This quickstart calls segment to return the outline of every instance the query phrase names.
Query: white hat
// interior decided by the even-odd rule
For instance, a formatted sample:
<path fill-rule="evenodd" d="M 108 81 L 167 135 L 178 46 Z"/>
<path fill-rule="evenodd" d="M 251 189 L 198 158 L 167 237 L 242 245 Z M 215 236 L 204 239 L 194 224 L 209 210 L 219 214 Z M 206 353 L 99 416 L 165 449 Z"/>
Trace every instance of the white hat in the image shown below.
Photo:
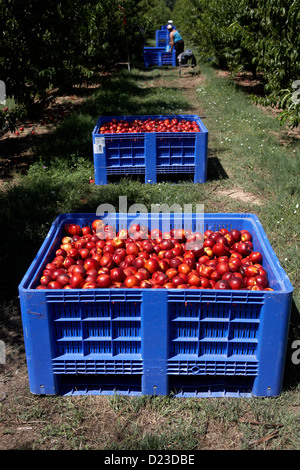
<path fill-rule="evenodd" d="M 169 24 L 173 24 L 173 21 L 171 20 L 168 21 Z"/>

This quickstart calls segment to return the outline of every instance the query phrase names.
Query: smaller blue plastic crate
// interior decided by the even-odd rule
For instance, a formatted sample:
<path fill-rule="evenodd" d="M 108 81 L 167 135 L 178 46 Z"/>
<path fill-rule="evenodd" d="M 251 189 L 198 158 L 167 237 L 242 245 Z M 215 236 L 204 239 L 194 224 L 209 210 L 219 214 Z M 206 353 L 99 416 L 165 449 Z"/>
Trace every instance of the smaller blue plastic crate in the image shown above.
<path fill-rule="evenodd" d="M 85 394 L 167 395 L 171 393 L 179 397 L 275 396 L 281 393 L 283 378 L 293 289 L 272 248 L 257 216 L 253 214 L 204 214 L 204 221 L 199 221 L 196 214 L 126 214 L 112 213 L 108 215 L 92 214 L 61 214 L 53 223 L 45 240 L 19 286 L 19 292 L 30 389 L 32 393 L 72 395 Z M 115 226 L 116 231 L 138 221 L 142 225 L 163 230 L 167 221 L 169 228 L 188 228 L 194 231 L 228 229 L 249 230 L 253 237 L 254 248 L 263 254 L 263 267 L 267 270 L 270 284 L 274 291 L 170 289 L 114 289 L 36 290 L 45 265 L 52 260 L 64 234 L 63 225 L 70 223 L 89 226 L 95 218 L 104 218 L 106 222 Z"/>
<path fill-rule="evenodd" d="M 156 47 L 166 47 L 169 43 L 170 42 L 170 38 L 169 31 L 167 30 L 157 30 L 156 33 Z"/>
<path fill-rule="evenodd" d="M 159 54 L 158 58 L 158 62 L 159 66 L 171 66 L 176 67 L 176 52 L 174 48 L 172 51 L 161 51 Z"/>
<path fill-rule="evenodd" d="M 144 115 L 142 116 L 107 116 L 99 118 L 92 134 L 94 159 L 95 185 L 106 185 L 109 177 L 115 175 L 130 175 L 134 174 L 145 175 L 145 183 L 156 183 L 158 174 L 190 174 L 194 176 L 194 183 L 204 183 L 207 179 L 207 159 L 208 131 L 198 115 Z M 114 119 L 130 122 L 136 119 L 147 120 L 148 118 L 155 119 L 172 119 L 196 121 L 201 131 L 188 133 L 183 132 L 173 133 L 166 132 L 160 133 L 153 133 L 147 132 L 134 134 L 130 133 L 122 134 L 100 134 L 99 130 L 103 124 Z"/>
<path fill-rule="evenodd" d="M 160 65 L 159 64 L 159 52 L 164 51 L 166 46 L 158 47 L 148 47 L 144 46 L 143 51 L 143 55 L 144 63 L 145 67 L 156 66 Z"/>

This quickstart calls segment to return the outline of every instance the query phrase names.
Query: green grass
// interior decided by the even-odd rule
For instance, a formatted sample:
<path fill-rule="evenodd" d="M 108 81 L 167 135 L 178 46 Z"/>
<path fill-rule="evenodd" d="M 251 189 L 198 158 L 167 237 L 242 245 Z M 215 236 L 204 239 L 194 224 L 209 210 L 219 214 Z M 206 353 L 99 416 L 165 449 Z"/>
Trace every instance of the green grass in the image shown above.
<path fill-rule="evenodd" d="M 291 139 L 282 144 L 279 138 L 282 130 L 273 116 L 252 104 L 247 95 L 236 87 L 232 81 L 217 78 L 213 69 L 201 63 L 198 88 L 196 85 L 193 100 L 185 93 L 183 80 L 181 88 L 176 85 L 178 72 L 171 69 L 158 69 L 125 71 L 112 78 L 104 80 L 101 88 L 92 95 L 78 111 L 65 120 L 35 152 L 35 161 L 26 175 L 16 175 L 16 184 L 6 187 L 1 194 L 0 218 L 2 234 L 1 272 L 5 272 L 2 282 L 1 327 L 11 355 L 24 361 L 22 333 L 17 294 L 17 286 L 36 253 L 57 214 L 67 212 L 95 212 L 99 204 L 108 203 L 118 207 L 120 195 L 127 196 L 128 206 L 137 202 L 149 208 L 154 204 L 203 204 L 206 212 L 253 212 L 258 215 L 281 263 L 288 274 L 295 290 L 293 303 L 283 391 L 280 397 L 272 399 L 174 399 L 170 397 L 90 397 L 70 398 L 44 397 L 43 401 L 23 389 L 12 394 L 10 401 L 1 403 L 0 415 L 5 427 L 5 433 L 14 437 L 16 425 L 35 423 L 38 427 L 37 436 L 30 446 L 36 449 L 179 450 L 212 449 L 299 449 L 300 439 L 299 398 L 299 366 L 293 365 L 291 359 L 291 342 L 300 337 L 298 248 L 299 240 L 299 156 L 297 143 Z M 206 112 L 205 124 L 209 131 L 209 177 L 206 184 L 198 185 L 182 180 L 179 185 L 166 180 L 154 185 L 147 185 L 132 178 L 123 178 L 118 182 L 104 186 L 90 185 L 89 180 L 93 173 L 91 134 L 98 115 L 166 114 L 187 113 L 198 107 Z M 260 205 L 221 196 L 218 190 L 236 187 L 254 195 L 261 201 Z M 274 438 L 260 442 L 260 438 L 275 430 L 279 431 Z"/>
<path fill-rule="evenodd" d="M 264 198 L 282 198 L 286 199 L 291 197 L 298 202 L 299 198 L 299 191 L 298 178 L 300 166 L 298 151 L 299 147 L 297 143 L 291 139 L 288 145 L 280 145 L 278 137 L 278 133 L 282 130 L 278 122 L 266 112 L 254 106 L 247 95 L 236 87 L 230 79 L 221 79 L 213 75 L 213 70 L 206 66 L 205 71 L 210 78 L 206 83 L 205 88 L 200 87 L 197 91 L 200 100 L 207 108 L 207 122 L 212 138 L 211 143 L 222 156 L 222 160 L 226 166 L 230 167 L 230 178 L 227 182 L 229 187 L 233 182 L 237 183 L 255 194 L 262 194 Z M 230 163 L 234 161 L 234 166 Z"/>

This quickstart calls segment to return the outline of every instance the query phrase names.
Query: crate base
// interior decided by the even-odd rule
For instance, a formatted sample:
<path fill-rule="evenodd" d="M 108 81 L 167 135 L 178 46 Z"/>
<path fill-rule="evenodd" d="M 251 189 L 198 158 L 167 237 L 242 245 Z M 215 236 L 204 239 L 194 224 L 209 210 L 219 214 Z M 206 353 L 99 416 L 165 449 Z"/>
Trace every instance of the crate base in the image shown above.
<path fill-rule="evenodd" d="M 169 376 L 169 391 L 168 396 L 176 398 L 188 398 L 231 397 L 235 398 L 243 397 L 248 398 L 254 396 L 252 392 L 255 377 L 204 376 L 198 377 L 192 376 Z M 142 376 L 139 375 L 130 377 L 110 375 L 69 375 L 57 377 L 58 395 L 63 396 L 96 395 L 114 395 L 137 396 L 145 395 L 142 391 Z M 156 389 L 154 386 L 152 396 L 156 396 Z"/>
<path fill-rule="evenodd" d="M 104 376 L 100 375 L 67 375 L 57 377 L 58 395 L 64 396 L 73 395 L 71 396 L 84 395 L 116 395 L 139 396 L 141 395 L 141 376 L 137 376 L 133 375 L 129 378 L 124 376 L 108 375 Z"/>
<path fill-rule="evenodd" d="M 123 178 L 128 178 L 139 181 L 146 184 L 154 184 L 162 182 L 178 183 L 183 181 L 185 182 L 189 181 L 195 184 L 199 183 L 203 183 L 202 178 L 197 178 L 195 173 L 190 167 L 177 169 L 168 167 L 168 171 L 164 171 L 160 168 L 157 169 L 156 176 L 155 178 L 149 179 L 145 173 L 145 171 L 132 171 L 132 168 L 113 171 L 107 172 L 106 184 L 119 182 Z"/>
<path fill-rule="evenodd" d="M 176 397 L 192 398 L 196 397 L 199 398 L 222 397 L 241 397 L 248 398 L 254 396 L 252 392 L 255 377 L 239 377 L 217 376 L 201 376 L 201 378 L 190 376 L 185 377 L 179 376 L 172 376 L 170 379 L 170 393 Z"/>

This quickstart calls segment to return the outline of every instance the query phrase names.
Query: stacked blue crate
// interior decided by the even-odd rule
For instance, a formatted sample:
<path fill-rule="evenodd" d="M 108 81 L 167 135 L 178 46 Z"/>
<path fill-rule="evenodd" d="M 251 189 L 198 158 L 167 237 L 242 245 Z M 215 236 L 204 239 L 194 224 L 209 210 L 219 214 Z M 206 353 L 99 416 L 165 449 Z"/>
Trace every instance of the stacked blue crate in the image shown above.
<path fill-rule="evenodd" d="M 170 36 L 168 30 L 157 30 L 156 33 L 156 47 L 162 47 L 166 48 L 169 44 L 170 40 Z"/>
<path fill-rule="evenodd" d="M 156 30 L 155 40 L 157 46 L 153 47 L 144 46 L 143 50 L 143 54 L 144 64 L 146 67 L 157 66 L 162 66 L 167 65 L 176 66 L 176 57 L 175 50 L 169 53 L 169 33 L 167 26 L 162 26 L 160 30 Z"/>
<path fill-rule="evenodd" d="M 144 46 L 143 50 L 143 54 L 144 64 L 147 67 L 154 66 L 158 66 L 159 64 L 159 53 L 165 51 L 165 47 L 152 47 Z"/>

